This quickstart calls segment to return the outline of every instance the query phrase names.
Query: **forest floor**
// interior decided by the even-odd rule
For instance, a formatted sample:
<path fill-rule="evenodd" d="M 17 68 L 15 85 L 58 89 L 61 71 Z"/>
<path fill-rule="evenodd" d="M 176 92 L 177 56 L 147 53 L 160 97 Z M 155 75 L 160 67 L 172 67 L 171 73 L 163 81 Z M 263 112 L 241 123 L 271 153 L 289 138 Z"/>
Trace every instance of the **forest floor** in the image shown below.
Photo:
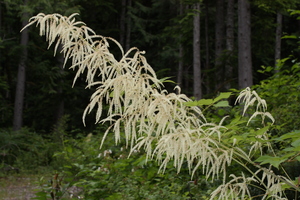
<path fill-rule="evenodd" d="M 52 175 L 46 175 L 36 174 L 32 175 L 24 174 L 20 174 L 4 175 L 0 174 L 0 200 L 31 200 L 37 196 L 35 194 L 42 191 L 41 188 L 44 187 L 48 188 L 48 185 L 51 179 L 52 179 Z M 67 191 L 64 196 L 64 199 L 73 199 L 78 198 L 76 199 L 81 199 L 80 195 L 79 195 L 81 191 L 83 190 L 75 186 L 74 186 L 67 188 Z M 73 194 L 73 198 L 69 196 L 67 196 L 71 194 Z"/>
<path fill-rule="evenodd" d="M 0 176 L 0 199 L 3 200 L 30 200 L 35 197 L 35 193 L 36 193 L 39 186 L 38 179 L 39 181 L 40 176 L 36 175 L 23 175 L 15 174 L 17 175 L 12 175 Z"/>

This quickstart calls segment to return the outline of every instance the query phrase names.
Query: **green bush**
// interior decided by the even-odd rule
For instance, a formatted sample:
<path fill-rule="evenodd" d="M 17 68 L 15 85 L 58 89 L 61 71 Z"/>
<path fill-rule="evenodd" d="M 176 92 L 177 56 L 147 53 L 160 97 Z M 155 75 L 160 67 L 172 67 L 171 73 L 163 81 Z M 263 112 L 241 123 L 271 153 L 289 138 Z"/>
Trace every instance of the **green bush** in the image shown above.
<path fill-rule="evenodd" d="M 53 154 L 57 151 L 62 148 L 61 143 L 54 141 L 54 139 L 48 136 L 48 137 L 42 135 L 25 128 L 16 132 L 9 130 L 0 129 L 0 160 L 3 167 L 8 166 L 18 168 L 20 172 L 25 172 L 35 173 L 47 171 L 48 169 L 52 169 L 52 167 L 55 167 L 55 159 L 53 159 Z"/>
<path fill-rule="evenodd" d="M 70 187 L 75 186 L 82 189 L 82 192 L 78 195 L 87 200 L 112 199 L 187 199 L 188 197 L 192 199 L 207 199 L 211 191 L 219 181 L 211 182 L 206 180 L 204 176 L 199 175 L 191 182 L 187 166 L 183 167 L 182 171 L 179 175 L 171 164 L 168 165 L 168 173 L 164 174 L 157 174 L 159 167 L 155 161 L 149 161 L 146 163 L 145 151 L 134 152 L 129 158 L 129 150 L 125 148 L 125 142 L 117 146 L 112 138 L 107 140 L 100 151 L 99 144 L 100 136 L 90 134 L 80 139 L 69 139 L 64 142 L 64 150 L 55 154 L 55 157 L 59 160 L 64 160 L 65 165 L 60 172 L 64 177 L 63 184 Z M 46 187 L 45 189 L 43 194 L 47 193 Z"/>

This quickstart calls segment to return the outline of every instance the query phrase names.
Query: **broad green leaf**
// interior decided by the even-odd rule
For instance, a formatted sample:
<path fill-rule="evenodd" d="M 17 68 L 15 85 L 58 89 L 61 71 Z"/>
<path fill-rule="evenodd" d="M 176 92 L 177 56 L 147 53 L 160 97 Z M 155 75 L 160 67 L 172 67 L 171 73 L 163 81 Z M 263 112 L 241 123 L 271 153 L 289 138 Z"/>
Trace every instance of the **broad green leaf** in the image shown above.
<path fill-rule="evenodd" d="M 198 106 L 205 105 L 210 105 L 214 102 L 213 101 L 212 99 L 202 99 L 198 101 L 197 102 Z"/>
<path fill-rule="evenodd" d="M 268 126 L 266 126 L 256 131 L 256 135 L 262 135 L 267 131 L 268 131 L 270 127 Z"/>
<path fill-rule="evenodd" d="M 218 103 L 216 103 L 217 102 L 221 100 L 221 99 L 225 99 L 229 98 L 232 93 L 233 92 L 223 92 L 225 93 L 220 93 L 220 95 L 214 99 L 202 99 L 198 101 L 188 102 L 185 103 L 186 106 L 207 106 L 214 104 L 214 105 L 216 107 L 229 107 L 229 105 L 228 101 L 222 101 Z M 217 104 L 215 104 L 213 103 L 215 103 Z"/>
<path fill-rule="evenodd" d="M 278 138 L 273 139 L 277 141 L 282 141 L 286 139 L 292 139 L 292 140 L 300 138 L 300 130 L 295 130 L 297 131 L 290 132 L 283 135 Z"/>
<path fill-rule="evenodd" d="M 213 105 L 215 107 L 230 107 L 229 103 L 227 102 L 229 101 L 221 101 Z"/>
<path fill-rule="evenodd" d="M 266 155 L 265 155 L 263 156 L 262 156 L 255 160 L 255 162 L 262 162 L 259 164 L 270 164 L 278 169 L 279 165 L 287 159 L 285 157 L 284 159 L 281 157 L 274 157 Z"/>
<path fill-rule="evenodd" d="M 283 36 L 282 39 L 297 39 L 297 36 L 293 35 L 285 35 L 287 36 Z"/>
<path fill-rule="evenodd" d="M 297 146 L 293 147 L 288 147 L 282 150 L 285 152 L 299 152 L 300 150 L 300 146 Z"/>
<path fill-rule="evenodd" d="M 219 93 L 221 94 L 213 100 L 214 103 L 222 99 L 227 99 L 231 96 L 232 92 L 221 92 L 223 93 Z"/>
<path fill-rule="evenodd" d="M 68 146 L 67 145 L 66 150 L 68 153 L 72 153 L 73 152 L 73 148 L 70 146 Z"/>
<path fill-rule="evenodd" d="M 300 139 L 296 140 L 290 144 L 295 147 L 300 147 Z"/>
<path fill-rule="evenodd" d="M 213 100 L 211 99 L 202 99 L 198 101 L 196 101 L 186 102 L 185 105 L 188 106 L 192 107 L 193 106 L 198 106 L 209 105 L 213 104 Z"/>
<path fill-rule="evenodd" d="M 198 106 L 198 102 L 196 101 L 188 101 L 190 102 L 185 102 L 184 105 L 187 106 L 191 107 L 196 106 Z"/>

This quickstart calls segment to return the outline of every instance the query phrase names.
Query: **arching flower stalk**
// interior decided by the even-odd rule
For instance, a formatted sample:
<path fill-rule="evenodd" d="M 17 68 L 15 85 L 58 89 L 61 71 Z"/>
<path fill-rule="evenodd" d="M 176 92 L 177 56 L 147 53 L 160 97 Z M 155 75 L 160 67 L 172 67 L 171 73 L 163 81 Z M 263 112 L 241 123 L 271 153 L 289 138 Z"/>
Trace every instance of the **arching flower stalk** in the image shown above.
<path fill-rule="evenodd" d="M 97 35 L 82 22 L 75 20 L 76 14 L 66 17 L 59 14 L 46 15 L 41 13 L 31 18 L 27 27 L 36 24 L 40 30 L 40 35 L 45 35 L 50 47 L 53 44 L 55 54 L 60 44 L 65 58 L 65 65 L 68 59 L 72 62 L 70 69 L 77 70 L 73 86 L 82 73 L 86 73 L 87 88 L 96 87 L 95 92 L 91 95 L 90 101 L 83 114 L 83 120 L 92 110 L 96 109 L 96 118 L 95 123 L 104 123 L 108 122 L 112 125 L 105 132 L 101 145 L 112 130 L 117 144 L 123 136 L 131 150 L 144 149 L 147 155 L 147 159 L 157 159 L 162 173 L 166 168 L 167 164 L 172 161 L 179 172 L 185 161 L 192 175 L 199 169 L 209 178 L 213 179 L 223 172 L 224 184 L 212 193 L 212 199 L 221 192 L 219 199 L 226 199 L 230 196 L 240 197 L 251 196 L 246 186 L 249 181 L 260 181 L 254 172 L 252 177 L 246 178 L 242 173 L 240 177 L 231 174 L 232 180 L 226 183 L 226 169 L 234 160 L 242 165 L 242 160 L 247 161 L 251 160 L 251 152 L 260 151 L 267 142 L 268 136 L 266 131 L 257 136 L 258 140 L 251 146 L 249 154 L 235 146 L 234 142 L 229 145 L 222 143 L 226 130 L 221 120 L 220 124 L 208 123 L 198 106 L 187 106 L 186 103 L 192 100 L 185 95 L 180 93 L 180 88 L 176 86 L 177 94 L 167 92 L 144 56 L 145 52 L 133 47 L 125 53 L 119 43 L 114 39 Z M 266 103 L 254 92 L 247 88 L 240 95 L 237 100 L 245 102 L 243 113 L 256 102 L 256 112 L 250 118 L 248 124 L 256 115 L 261 115 L 264 121 L 266 117 L 274 121 L 273 117 L 266 110 Z M 109 50 L 110 41 L 119 47 L 122 57 L 118 61 Z M 271 182 L 271 185 L 265 185 L 265 189 L 269 191 L 277 182 L 276 175 L 272 175 L 275 181 Z M 107 104 L 109 108 L 107 113 L 103 116 L 103 104 Z M 276 187 L 276 195 L 281 195 L 280 188 Z"/>

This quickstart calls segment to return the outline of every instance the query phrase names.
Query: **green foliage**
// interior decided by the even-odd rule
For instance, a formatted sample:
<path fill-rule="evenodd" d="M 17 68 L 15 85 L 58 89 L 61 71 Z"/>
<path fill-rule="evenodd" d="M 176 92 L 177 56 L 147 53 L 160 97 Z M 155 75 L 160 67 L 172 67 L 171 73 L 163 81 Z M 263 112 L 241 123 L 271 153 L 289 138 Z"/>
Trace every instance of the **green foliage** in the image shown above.
<path fill-rule="evenodd" d="M 150 161 L 146 162 L 145 152 L 132 152 L 130 157 L 128 157 L 130 151 L 123 147 L 126 145 L 123 139 L 119 146 L 115 146 L 113 138 L 109 137 L 103 145 L 103 150 L 99 151 L 98 147 L 101 136 L 94 136 L 90 133 L 88 136 L 78 140 L 69 139 L 64 142 L 64 151 L 56 153 L 55 157 L 66 165 L 62 170 L 65 178 L 62 184 L 67 186 L 64 191 L 69 187 L 77 187 L 82 189 L 80 195 L 86 199 L 142 199 L 146 198 L 151 199 L 156 199 L 162 197 L 165 199 L 185 199 L 191 196 L 197 199 L 207 199 L 212 191 L 210 189 L 215 188 L 218 183 L 215 179 L 213 184 L 204 178 L 202 174 L 197 174 L 199 185 L 192 185 L 189 191 L 189 174 L 187 169 L 183 167 L 180 174 L 176 174 L 176 172 L 171 165 L 167 165 L 167 174 L 157 174 L 158 167 L 155 161 Z M 256 130 L 254 128 L 260 120 L 256 122 L 251 122 L 247 127 L 248 119 L 241 119 L 238 115 L 229 113 L 231 117 L 235 117 L 225 127 L 229 130 L 223 133 L 223 144 L 231 144 L 245 150 L 251 149 L 249 155 L 254 158 L 259 156 L 253 148 L 252 143 L 262 142 L 265 140 L 261 137 L 269 128 L 269 126 Z M 279 160 L 270 156 L 265 156 L 255 160 L 261 164 L 270 164 L 276 167 Z M 44 194 L 49 196 L 53 189 L 51 185 L 45 186 L 43 192 L 37 193 L 42 197 Z M 217 103 L 222 100 L 223 101 L 230 96 L 229 92 L 209 101 Z M 232 170 L 228 169 L 228 172 L 235 173 L 234 168 Z M 269 146 L 256 146 L 259 148 L 264 148 Z M 245 162 L 238 158 L 237 162 Z M 292 188 L 287 185 L 286 189 Z M 240 112 L 239 108 L 236 112 Z M 243 163 L 247 166 L 249 164 Z"/>
<path fill-rule="evenodd" d="M 22 167 L 22 169 L 29 169 L 33 170 L 43 163 L 45 165 L 49 164 L 48 158 L 49 157 L 45 155 L 47 151 L 45 149 L 45 142 L 42 137 L 37 134 L 24 129 L 17 133 L 10 131 L 5 130 L 1 130 L 0 137 L 1 137 L 0 141 L 1 141 L 0 147 L 1 151 L 1 163 L 3 163 L 17 167 Z"/>
<path fill-rule="evenodd" d="M 297 10 L 289 9 L 291 15 L 297 15 L 297 19 L 300 20 L 300 15 L 299 17 L 300 13 L 300 10 Z"/>
<path fill-rule="evenodd" d="M 298 130 L 294 130 L 296 131 L 289 132 L 273 139 L 274 143 L 282 147 L 276 151 L 277 156 L 273 156 L 265 155 L 261 156 L 255 161 L 260 162 L 262 163 L 260 164 L 264 164 L 268 163 L 277 168 L 282 164 L 291 162 L 300 161 L 299 150 L 300 152 L 300 131 Z"/>
<path fill-rule="evenodd" d="M 0 131 L 0 161 L 3 167 L 8 166 L 19 169 L 18 171 L 23 172 L 29 171 L 32 173 L 41 173 L 46 170 L 56 168 L 62 164 L 62 161 L 53 158 L 53 154 L 63 148 L 62 142 L 66 136 L 64 120 L 63 119 L 59 126 L 55 127 L 53 131 L 48 135 L 43 135 L 30 130 L 25 128 L 19 131 L 15 132 L 10 130 L 2 129 Z"/>
<path fill-rule="evenodd" d="M 71 187 L 76 187 L 80 192 L 73 196 L 76 200 L 75 196 L 90 200 L 107 199 L 176 199 L 186 199 L 191 196 L 194 199 L 207 199 L 212 188 L 216 187 L 216 184 L 206 180 L 204 176 L 200 175 L 191 183 L 187 168 L 182 169 L 181 173 L 178 175 L 172 166 L 168 166 L 168 174 L 157 174 L 159 167 L 155 161 L 146 161 L 145 153 L 136 151 L 129 157 L 129 150 L 125 148 L 125 144 L 123 141 L 120 145 L 116 146 L 113 139 L 108 139 L 101 150 L 98 150 L 100 137 L 96 135 L 89 134 L 89 135 L 80 139 L 70 139 L 65 141 L 64 146 L 64 150 L 56 153 L 55 157 L 64 161 L 65 166 L 61 170 L 64 177 L 60 184 L 66 186 L 63 191 L 67 191 Z M 54 187 L 50 184 L 43 186 L 43 190 L 37 193 L 41 200 L 43 195 L 50 197 Z"/>
<path fill-rule="evenodd" d="M 280 125 L 280 128 L 276 130 L 276 134 L 284 134 L 294 130 L 300 129 L 300 125 L 297 119 L 300 113 L 299 97 L 300 73 L 300 63 L 296 59 L 292 59 L 292 57 L 280 60 L 280 62 L 276 69 L 278 72 L 271 77 L 263 81 L 255 87 L 257 92 L 268 102 L 268 107 L 272 112 L 272 114 L 276 120 L 276 125 Z M 264 73 L 275 70 L 271 67 L 268 67 L 263 71 Z"/>
<path fill-rule="evenodd" d="M 64 181 L 64 177 L 57 173 L 52 176 L 49 182 L 45 184 L 44 181 L 44 177 L 43 177 L 39 180 L 42 190 L 36 193 L 35 194 L 36 197 L 32 199 L 41 200 L 46 200 L 50 199 L 55 200 L 63 200 L 76 199 L 80 199 L 79 196 L 72 198 L 74 191 L 71 190 L 69 186 L 71 184 L 67 182 L 66 184 Z"/>

